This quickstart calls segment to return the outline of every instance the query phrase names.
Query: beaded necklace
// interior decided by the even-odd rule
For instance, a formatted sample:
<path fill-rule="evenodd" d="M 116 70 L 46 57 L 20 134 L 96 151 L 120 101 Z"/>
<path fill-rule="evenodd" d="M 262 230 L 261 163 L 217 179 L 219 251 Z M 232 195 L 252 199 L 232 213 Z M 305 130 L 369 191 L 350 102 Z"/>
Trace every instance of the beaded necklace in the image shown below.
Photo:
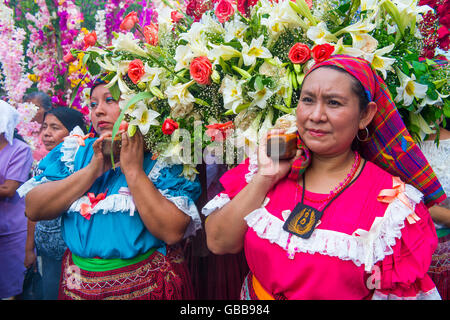
<path fill-rule="evenodd" d="M 327 197 L 323 199 L 317 200 L 310 198 L 305 195 L 304 198 L 309 201 L 311 202 L 318 203 L 322 203 L 330 200 L 331 199 L 338 193 L 348 185 L 353 179 L 357 172 L 361 162 L 361 158 L 359 154 L 355 150 L 355 159 L 353 163 L 352 167 L 350 171 L 347 175 L 345 179 L 341 182 L 331 191 Z M 299 184 L 297 184 L 297 189 L 299 189 Z"/>
<path fill-rule="evenodd" d="M 283 226 L 284 230 L 290 233 L 289 240 L 292 234 L 296 235 L 307 240 L 310 237 L 321 218 L 323 213 L 340 194 L 341 194 L 354 182 L 353 178 L 358 170 L 361 158 L 355 151 L 355 161 L 350 172 L 347 176 L 345 180 L 336 187 L 325 200 L 319 202 L 323 202 L 328 199 L 330 199 L 323 209 L 316 209 L 303 203 L 305 196 L 305 174 L 302 175 L 303 182 L 302 199 L 295 207 L 292 212 L 286 220 Z"/>

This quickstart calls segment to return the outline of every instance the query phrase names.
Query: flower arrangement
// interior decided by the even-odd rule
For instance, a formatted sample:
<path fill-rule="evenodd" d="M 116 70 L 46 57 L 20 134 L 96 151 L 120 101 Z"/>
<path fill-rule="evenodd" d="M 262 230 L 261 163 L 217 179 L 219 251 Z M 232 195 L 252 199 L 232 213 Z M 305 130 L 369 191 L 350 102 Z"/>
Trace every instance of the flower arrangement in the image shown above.
<path fill-rule="evenodd" d="M 295 127 L 294 109 L 298 101 L 298 93 L 305 74 L 312 65 L 338 53 L 365 58 L 385 80 L 411 134 L 418 140 L 438 130 L 438 122 L 450 114 L 448 74 L 448 65 L 438 68 L 430 55 L 423 55 L 424 42 L 418 26 L 424 14 L 432 9 L 427 6 L 418 6 L 415 0 L 310 1 L 268 0 L 252 1 L 216 0 L 212 1 L 190 0 L 183 11 L 170 5 L 158 10 L 158 20 L 140 26 L 138 14 L 133 11 L 122 20 L 120 32 L 114 34 L 111 45 L 100 46 L 91 42 L 84 50 L 72 50 L 73 55 L 84 54 L 83 60 L 92 76 L 103 75 L 114 98 L 119 99 L 121 114 L 113 132 L 115 135 L 122 120 L 128 121 L 130 133 L 140 128 L 148 149 L 165 161 L 184 163 L 187 175 L 191 175 L 202 149 L 209 149 L 215 156 L 224 155 L 234 163 L 237 150 L 243 150 L 246 155 L 256 152 L 258 138 L 271 127 Z"/>

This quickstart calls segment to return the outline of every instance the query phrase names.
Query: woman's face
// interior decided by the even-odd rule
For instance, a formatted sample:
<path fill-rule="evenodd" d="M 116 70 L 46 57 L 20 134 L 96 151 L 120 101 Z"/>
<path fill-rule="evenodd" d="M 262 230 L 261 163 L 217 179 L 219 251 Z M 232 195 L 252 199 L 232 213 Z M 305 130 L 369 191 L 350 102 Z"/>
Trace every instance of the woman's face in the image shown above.
<path fill-rule="evenodd" d="M 106 133 L 111 133 L 113 129 L 114 124 L 118 118 L 120 114 L 119 102 L 113 99 L 111 94 L 108 88 L 107 89 L 103 83 L 95 87 L 90 98 L 90 102 L 91 118 L 95 131 L 100 135 Z"/>
<path fill-rule="evenodd" d="M 297 123 L 300 136 L 310 150 L 318 155 L 331 156 L 341 154 L 348 151 L 359 129 L 364 129 L 369 122 L 365 121 L 359 107 L 359 99 L 352 89 L 352 77 L 348 74 L 328 68 L 318 68 L 310 73 L 303 83 L 302 89 L 297 109 Z"/>
<path fill-rule="evenodd" d="M 44 107 L 41 105 L 41 101 L 39 99 L 35 98 L 28 101 L 26 102 L 30 102 L 34 104 L 39 108 L 36 114 L 32 120 L 38 122 L 39 124 L 43 124 L 45 111 Z"/>
<path fill-rule="evenodd" d="M 47 151 L 50 151 L 60 143 L 63 141 L 64 137 L 68 136 L 69 132 L 67 128 L 63 125 L 55 115 L 51 114 L 47 114 L 44 119 L 41 130 L 41 138 L 44 145 Z"/>

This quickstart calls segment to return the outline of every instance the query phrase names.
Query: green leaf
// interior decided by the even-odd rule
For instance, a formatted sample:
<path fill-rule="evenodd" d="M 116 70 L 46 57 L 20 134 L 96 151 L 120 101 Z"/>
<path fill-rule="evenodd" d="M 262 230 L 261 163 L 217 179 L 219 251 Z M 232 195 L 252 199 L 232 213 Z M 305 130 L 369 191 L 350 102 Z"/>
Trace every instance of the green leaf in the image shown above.
<path fill-rule="evenodd" d="M 443 111 L 446 118 L 450 118 L 450 104 L 447 100 L 445 104 L 444 103 Z"/>
<path fill-rule="evenodd" d="M 417 61 L 412 61 L 412 65 L 414 69 L 415 72 L 418 73 L 423 73 L 427 71 L 427 69 L 426 65 Z"/>
<path fill-rule="evenodd" d="M 121 123 L 125 115 L 125 113 L 128 109 L 129 107 L 133 105 L 139 101 L 153 97 L 152 93 L 148 92 L 140 92 L 128 101 L 126 105 L 122 110 L 120 114 L 113 127 L 112 134 L 112 144 L 111 148 L 113 148 L 114 140 L 118 132 Z M 113 168 L 115 168 L 114 162 L 113 153 L 111 153 L 111 160 Z M 117 84 L 117 83 L 113 86 L 114 88 Z M 119 92 L 119 98 L 120 96 L 120 90 Z M 112 88 L 108 89 L 111 91 Z"/>
<path fill-rule="evenodd" d="M 256 90 L 260 91 L 264 89 L 264 85 L 262 81 L 262 77 L 258 76 L 257 76 L 255 80 L 255 90 Z"/>
<path fill-rule="evenodd" d="M 114 100 L 117 101 L 119 100 L 120 96 L 121 93 L 117 81 L 113 86 L 109 88 L 109 90 Z"/>

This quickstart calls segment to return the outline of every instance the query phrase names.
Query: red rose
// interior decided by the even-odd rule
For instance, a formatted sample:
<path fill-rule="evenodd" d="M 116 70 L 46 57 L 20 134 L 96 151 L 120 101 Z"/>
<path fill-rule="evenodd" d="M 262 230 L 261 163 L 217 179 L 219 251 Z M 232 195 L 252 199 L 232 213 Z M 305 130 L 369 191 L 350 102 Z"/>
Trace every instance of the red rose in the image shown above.
<path fill-rule="evenodd" d="M 204 127 L 208 128 L 205 133 L 210 137 L 211 137 L 211 141 L 216 141 L 223 142 L 226 138 L 227 133 L 230 129 L 234 129 L 234 125 L 231 120 L 227 122 L 222 124 L 218 123 L 210 125 L 207 125 Z"/>
<path fill-rule="evenodd" d="M 329 58 L 334 51 L 334 46 L 330 45 L 331 44 L 325 43 L 327 44 L 317 45 L 312 49 L 312 56 L 317 64 Z"/>
<path fill-rule="evenodd" d="M 72 55 L 73 54 L 69 51 L 66 55 L 64 55 L 63 59 L 65 63 L 69 63 L 73 62 L 77 60 L 77 57 Z"/>
<path fill-rule="evenodd" d="M 96 44 L 97 40 L 97 36 L 95 31 L 92 31 L 92 32 L 86 35 L 85 34 L 84 41 L 84 47 L 85 49 Z"/>
<path fill-rule="evenodd" d="M 153 46 L 156 46 L 158 43 L 158 25 L 153 23 L 150 23 L 150 24 L 146 26 L 143 28 L 143 32 L 145 37 L 146 42 Z"/>
<path fill-rule="evenodd" d="M 308 61 L 311 57 L 311 51 L 308 46 L 302 43 L 295 43 L 297 44 L 293 45 L 289 52 L 288 56 L 292 63 L 297 64 L 302 64 Z"/>
<path fill-rule="evenodd" d="M 173 119 L 167 118 L 166 118 L 163 124 L 161 129 L 162 129 L 163 134 L 167 135 L 171 135 L 179 126 L 177 122 L 176 123 Z"/>
<path fill-rule="evenodd" d="M 179 12 L 175 10 L 171 12 L 171 18 L 174 23 L 176 23 L 181 19 L 183 18 L 183 14 L 182 14 Z"/>
<path fill-rule="evenodd" d="M 119 28 L 124 31 L 128 31 L 132 29 L 139 20 L 136 12 L 132 11 L 127 15 L 121 23 Z"/>
<path fill-rule="evenodd" d="M 242 15 L 247 16 L 249 15 L 249 11 L 250 7 L 252 7 L 260 0 L 237 0 L 237 8 Z"/>
<path fill-rule="evenodd" d="M 212 65 L 208 58 L 205 56 L 201 56 L 193 59 L 190 65 L 190 74 L 193 79 L 198 83 L 203 85 L 210 84 L 210 77 L 212 73 Z"/>
<path fill-rule="evenodd" d="M 231 2 L 227 0 L 220 0 L 216 8 L 215 13 L 219 21 L 219 22 L 223 23 L 227 21 L 234 13 L 234 9 Z"/>
<path fill-rule="evenodd" d="M 128 70 L 128 75 L 131 80 L 134 84 L 137 84 L 141 78 L 145 73 L 143 62 L 139 59 L 135 59 L 129 63 Z"/>

